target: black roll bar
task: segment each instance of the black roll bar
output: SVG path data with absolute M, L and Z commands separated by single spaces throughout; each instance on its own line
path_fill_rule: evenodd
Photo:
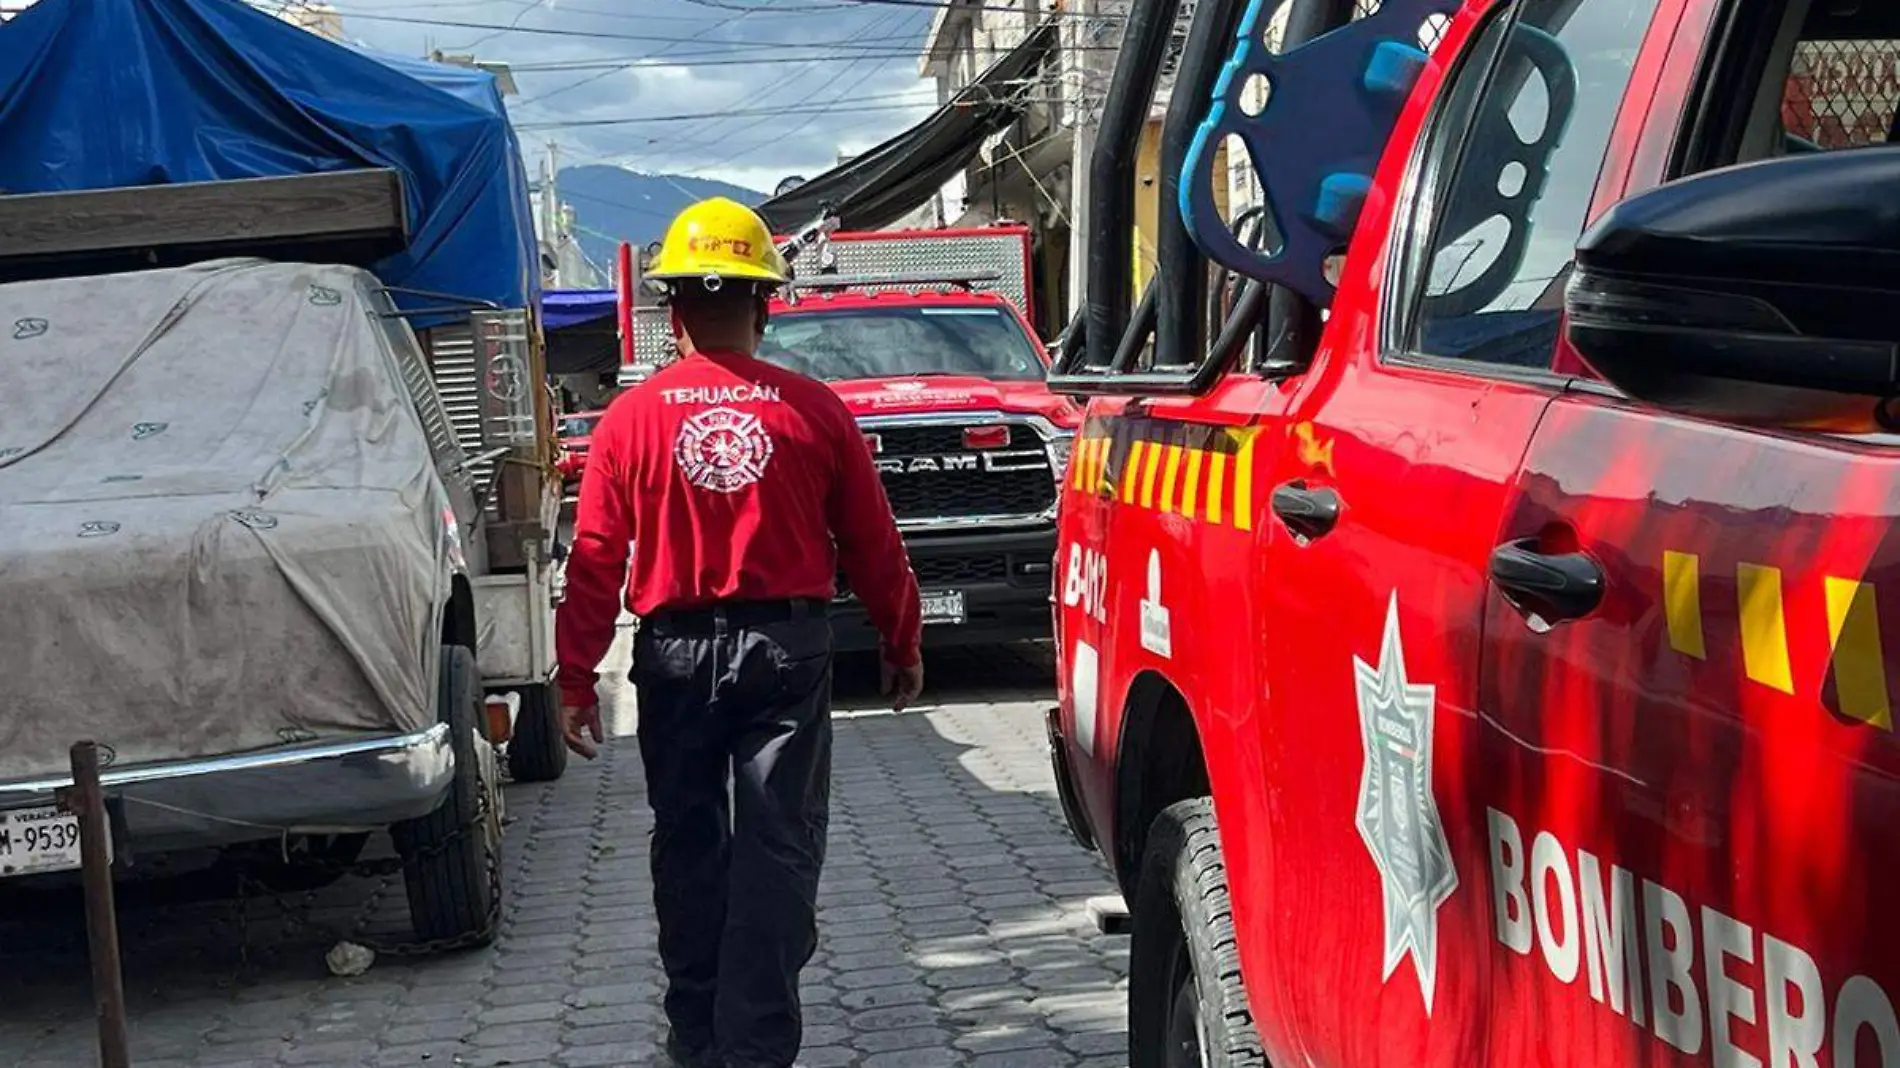
M 1132 294 L 1132 254 L 1127 236 L 1133 225 L 1134 173 L 1140 132 L 1165 53 L 1179 0 L 1135 0 L 1107 99 L 1090 170 L 1087 299 L 1063 333 L 1049 385 L 1068 395 L 1202 393 L 1224 374 L 1264 322 L 1269 325 L 1265 371 L 1285 373 L 1305 366 L 1317 341 L 1321 310 L 1298 294 L 1248 278 L 1242 284 L 1204 360 L 1194 358 L 1205 343 L 1206 311 L 1218 296 L 1207 294 L 1206 261 L 1189 239 L 1177 206 L 1185 155 L 1226 59 L 1224 44 L 1234 38 L 1248 0 L 1204 0 L 1195 12 L 1163 130 L 1163 167 L 1156 274 L 1132 315 L 1126 313 Z M 1281 44 L 1284 51 L 1351 22 L 1358 0 L 1287 0 L 1291 5 Z M 1151 370 L 1135 371 L 1136 362 L 1152 336 L 1156 346 Z M 1234 226 L 1272 229 L 1272 220 L 1242 215 Z
M 1196 9 L 1178 67 L 1174 91 L 1163 123 L 1159 191 L 1156 278 L 1166 280 L 1159 290 L 1154 326 L 1155 367 L 1198 367 L 1207 351 L 1209 317 L 1207 262 L 1193 242 L 1179 208 L 1180 190 L 1188 153 L 1225 59 L 1223 47 L 1234 39 L 1249 0 L 1204 0 Z
M 1132 254 L 1128 237 L 1133 225 L 1135 178 L 1141 132 L 1150 109 L 1180 0 L 1135 0 L 1124 23 L 1124 35 L 1105 100 L 1103 113 L 1090 163 L 1088 198 L 1086 329 L 1084 337 L 1089 367 L 1108 367 L 1129 323 L 1132 292 Z

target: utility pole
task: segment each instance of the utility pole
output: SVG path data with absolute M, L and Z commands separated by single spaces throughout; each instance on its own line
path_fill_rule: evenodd
M 559 144 L 551 138 L 547 143 L 541 187 L 541 230 L 545 253 L 554 263 L 552 283 L 557 286 L 562 282 L 561 260 L 565 237 L 557 187 L 559 163 Z

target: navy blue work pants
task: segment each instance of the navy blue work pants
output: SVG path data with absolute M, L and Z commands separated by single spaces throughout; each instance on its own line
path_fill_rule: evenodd
M 831 722 L 832 638 L 822 605 L 807 602 L 740 603 L 692 613 L 660 613 L 642 622 L 636 637 L 632 676 L 638 700 L 638 735 L 655 827 L 651 856 L 661 956 L 668 983 L 664 1006 L 676 1045 L 725 1068 L 789 1068 L 799 1051 L 802 1031 L 799 976 L 816 948 L 816 898 L 826 847 L 832 746 Z

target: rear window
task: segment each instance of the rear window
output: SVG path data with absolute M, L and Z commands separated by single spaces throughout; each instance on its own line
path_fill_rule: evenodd
M 769 321 L 758 355 L 770 362 L 823 381 L 889 377 L 945 375 L 973 376 L 996 380 L 1036 381 L 1045 378 L 1048 370 L 1018 320 L 1004 309 L 993 307 L 910 306 L 781 312 Z
M 1829 150 L 1890 143 L 1900 105 L 1900 41 L 1889 39 L 1843 40 L 1803 40 L 1797 42 L 1782 100 L 1782 123 L 1788 134 L 1808 143 L 1790 147 Z

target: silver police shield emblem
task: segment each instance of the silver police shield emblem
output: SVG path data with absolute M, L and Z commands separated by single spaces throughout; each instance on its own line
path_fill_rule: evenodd
M 1418 976 L 1427 1014 L 1431 1011 L 1435 987 L 1438 908 L 1456 891 L 1457 878 L 1432 790 L 1432 752 L 1435 687 L 1411 683 L 1406 677 L 1398 614 L 1397 593 L 1389 601 L 1377 666 L 1354 657 L 1354 679 L 1365 754 L 1355 825 L 1380 873 L 1383 893 L 1385 942 L 1383 979 L 1388 980 L 1409 952 Z

